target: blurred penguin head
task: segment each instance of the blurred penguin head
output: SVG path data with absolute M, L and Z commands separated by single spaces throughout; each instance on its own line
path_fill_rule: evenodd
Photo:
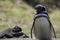
M 17 25 L 15 25 L 12 30 L 14 33 L 18 33 L 22 31 L 21 27 Z
M 47 12 L 47 10 L 45 6 L 39 4 L 35 6 L 36 11 L 39 12 Z

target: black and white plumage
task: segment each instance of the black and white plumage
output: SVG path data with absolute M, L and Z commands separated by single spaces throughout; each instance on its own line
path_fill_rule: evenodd
M 46 7 L 41 5 L 37 5 L 35 8 L 37 12 L 34 18 L 33 27 L 32 25 L 31 34 L 31 39 L 32 37 L 32 30 L 34 26 L 34 33 L 36 38 L 40 40 L 52 40 L 51 27 L 52 25 L 50 21 L 49 16 L 47 13 Z M 54 29 L 53 30 L 55 33 Z M 53 28 L 53 27 L 52 26 L 52 28 Z
M 9 28 L 0 33 L 0 39 L 9 38 L 29 38 L 29 36 L 28 36 L 24 33 L 22 32 L 22 28 L 17 25 L 16 24 L 14 28 Z

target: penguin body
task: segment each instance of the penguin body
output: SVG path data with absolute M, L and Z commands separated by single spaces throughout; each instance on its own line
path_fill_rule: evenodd
M 34 33 L 36 38 L 39 39 L 51 39 L 51 32 L 49 23 L 47 19 L 48 18 L 43 17 L 39 17 L 41 18 L 37 18 L 35 21 L 34 28 Z
M 40 40 L 52 40 L 52 36 L 51 31 L 49 20 L 49 16 L 47 12 L 46 7 L 41 5 L 38 5 L 34 8 L 36 8 L 36 12 L 37 12 L 35 16 L 33 25 L 34 29 L 34 33 L 35 37 L 36 38 Z

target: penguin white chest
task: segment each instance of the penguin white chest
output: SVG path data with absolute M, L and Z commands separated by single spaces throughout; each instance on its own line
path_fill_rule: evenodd
M 51 37 L 50 26 L 48 21 L 47 18 L 43 17 L 39 17 L 41 18 L 37 18 L 35 21 L 34 27 L 34 31 L 35 37 L 39 39 L 39 38 L 44 37 L 48 38 L 49 37 L 50 38 Z

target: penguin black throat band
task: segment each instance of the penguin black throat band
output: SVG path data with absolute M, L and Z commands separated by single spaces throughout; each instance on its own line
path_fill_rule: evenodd
M 49 16 L 47 13 L 38 13 L 40 14 L 36 14 L 34 18 L 33 24 L 31 30 L 31 39 L 32 37 L 32 32 L 34 27 L 35 21 L 37 18 L 43 17 L 47 18 L 48 21 L 50 25 L 50 29 L 52 29 L 54 33 L 54 37 L 56 38 L 56 34 L 52 24 L 50 21 Z

